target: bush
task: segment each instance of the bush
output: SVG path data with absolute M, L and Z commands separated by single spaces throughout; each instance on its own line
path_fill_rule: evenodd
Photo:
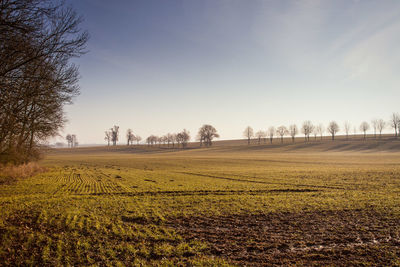
M 4 165 L 0 165 L 0 184 L 9 183 L 18 179 L 22 179 L 30 177 L 38 173 L 43 172 L 46 170 L 45 168 L 40 166 L 37 162 L 31 162 L 29 163 L 18 165 L 10 165 L 12 164 Z

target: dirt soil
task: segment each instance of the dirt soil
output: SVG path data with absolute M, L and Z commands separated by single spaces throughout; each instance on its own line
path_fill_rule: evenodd
M 206 242 L 209 246 L 208 254 L 223 257 L 232 263 L 242 266 L 266 266 L 309 265 L 324 266 L 330 265 L 339 266 L 358 266 L 362 265 L 385 266 L 400 266 L 400 218 L 392 215 L 379 213 L 372 210 L 343 210 L 337 211 L 300 212 L 296 213 L 276 213 L 252 215 L 235 215 L 225 216 L 176 218 L 168 224 L 172 227 L 188 241 L 199 240 Z

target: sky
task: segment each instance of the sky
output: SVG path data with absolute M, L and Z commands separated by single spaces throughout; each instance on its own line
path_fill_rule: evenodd
M 270 126 L 288 125 L 295 123 L 299 126 L 306 120 L 326 125 L 333 119 L 342 127 L 346 120 L 358 128 L 361 122 L 379 118 L 388 120 L 391 113 L 399 111 L 400 81 L 400 1 L 394 0 L 293 1 L 195 0 L 137 0 L 71 0 L 66 3 L 70 5 L 85 19 L 81 26 L 89 32 L 88 53 L 73 61 L 79 65 L 81 77 L 80 82 L 81 94 L 65 109 L 68 122 L 60 134 L 64 137 L 67 133 L 76 134 L 81 144 L 104 144 L 104 131 L 115 125 L 120 126 L 120 141 L 125 144 L 125 131 L 130 128 L 144 139 L 151 134 L 158 135 L 189 129 L 193 138 L 202 124 L 211 124 L 217 129 L 222 139 L 241 139 L 243 131 L 249 124 L 255 131 L 265 130 Z

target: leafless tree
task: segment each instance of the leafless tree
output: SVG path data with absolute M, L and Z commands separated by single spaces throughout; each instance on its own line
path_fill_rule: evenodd
M 173 134 L 169 133 L 166 135 L 167 141 L 166 139 L 167 143 L 168 148 L 170 145 L 171 142 L 172 144 L 172 135 Z
M 73 147 L 73 139 L 71 134 L 67 134 L 66 136 L 67 144 L 68 142 L 68 147 Z
M 68 145 L 68 147 L 72 147 L 70 148 L 78 146 L 77 136 L 74 134 L 67 134 L 66 138 Z
M 51 137 L 56 136 L 66 120 L 63 108 L 66 104 L 70 104 L 79 91 L 78 81 L 79 75 L 77 67 L 71 63 L 71 59 L 80 56 L 84 51 L 88 35 L 80 30 L 79 25 L 81 20 L 72 9 L 66 7 L 63 2 L 56 4 L 52 1 L 40 0 L 1 0 L 0 5 L 0 161 L 8 161 L 21 162 L 29 160 L 37 155 L 35 148 L 37 144 Z
M 188 132 L 185 128 L 182 132 L 178 133 L 176 139 L 178 144 L 181 143 L 183 149 L 184 148 L 186 147 L 188 142 L 190 139 L 190 135 L 189 130 Z
M 135 135 L 135 139 L 137 143 L 138 146 L 139 144 L 139 143 L 142 139 L 142 137 L 138 135 Z
M 335 121 L 331 121 L 328 126 L 327 129 L 327 131 L 331 134 L 332 138 L 332 140 L 334 140 L 336 133 L 340 130 L 339 126 Z
M 309 141 L 309 137 L 310 135 L 313 131 L 314 127 L 311 121 L 308 120 L 304 122 L 303 123 L 301 130 L 302 132 L 305 136 L 305 140 L 308 141 Z
M 295 137 L 298 133 L 298 129 L 296 124 L 293 124 L 289 126 L 289 132 L 292 139 L 292 142 L 295 142 Z
M 250 143 L 251 138 L 255 135 L 254 134 L 253 127 L 252 129 L 249 125 L 248 128 L 247 126 L 243 133 L 243 136 L 246 137 L 248 141 L 248 146 Z
M 260 131 L 257 131 L 255 135 L 258 141 L 258 144 L 260 144 L 262 139 L 264 136 L 265 135 L 263 131 L 262 130 L 258 130 Z
M 78 145 L 78 143 L 77 136 L 74 134 L 71 135 L 72 141 L 72 147 L 77 147 Z
M 152 146 L 157 144 L 158 138 L 158 137 L 154 135 L 150 135 L 150 136 L 146 138 L 146 142 L 148 145 L 149 146 L 151 145 Z
M 374 130 L 374 137 L 376 140 L 377 135 L 378 121 L 378 119 L 373 119 L 372 121 L 371 119 L 371 124 Z
M 397 130 L 400 124 L 400 117 L 398 113 L 392 113 L 389 123 L 390 124 L 393 129 L 394 127 L 395 134 L 396 139 L 397 137 Z
M 116 146 L 117 141 L 118 143 L 119 137 L 119 126 L 115 126 L 114 124 L 114 127 L 110 129 L 111 135 L 111 139 L 113 143 L 114 146 Z
M 286 127 L 282 125 L 283 126 L 279 126 L 277 129 L 277 136 L 278 134 L 281 138 L 281 143 L 283 143 L 283 138 L 287 133 L 288 135 L 288 131 Z
M 110 145 L 111 137 L 112 136 L 111 131 L 107 130 L 109 131 L 105 131 L 105 135 L 104 140 L 106 140 L 108 143 L 108 147 Z
M 317 139 L 318 133 L 319 135 L 318 127 L 314 127 L 313 132 L 312 132 L 314 136 L 314 141 L 318 140 Z
M 320 139 L 321 141 L 323 136 L 324 130 L 324 128 L 323 124 L 320 123 L 316 128 L 318 133 L 320 135 Z
M 127 141 L 127 145 L 132 145 L 133 142 L 135 138 L 135 134 L 134 136 L 132 129 L 128 129 L 126 135 Z
M 171 141 L 173 148 L 175 144 L 176 141 L 177 143 L 177 134 L 172 134 L 171 137 Z
M 344 124 L 344 128 L 346 135 L 346 140 L 348 140 L 350 130 L 351 126 L 349 122 L 347 120 Z
M 216 129 L 213 126 L 206 124 L 199 129 L 198 134 L 198 139 L 200 140 L 200 144 L 201 146 L 203 142 L 206 146 L 211 146 L 212 144 L 212 140 L 215 138 L 219 138 L 219 134 L 218 134 Z
M 381 138 L 382 132 L 385 127 L 386 127 L 386 123 L 383 119 L 379 119 L 377 122 L 377 128 L 379 132 L 379 138 Z
M 146 138 L 146 142 L 149 147 L 151 144 L 151 136 L 150 136 Z
M 369 130 L 370 126 L 365 120 L 364 122 L 362 122 L 360 126 L 360 130 L 364 133 L 364 140 L 366 140 L 366 132 Z
M 272 126 L 268 128 L 268 134 L 270 141 L 271 145 L 272 144 L 274 135 L 275 135 L 276 130 L 274 129 L 276 128 Z

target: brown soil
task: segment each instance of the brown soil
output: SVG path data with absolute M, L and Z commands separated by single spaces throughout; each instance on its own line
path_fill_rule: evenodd
M 301 212 L 297 213 L 276 213 L 253 215 L 232 215 L 228 216 L 176 218 L 169 224 L 188 241 L 193 240 L 200 240 L 206 242 L 209 246 L 209 254 L 223 257 L 235 264 L 245 266 L 304 265 L 316 265 L 353 266 L 365 265 L 392 266 L 400 264 L 400 218 L 389 215 L 384 215 L 372 210 L 344 210 L 338 211 Z

